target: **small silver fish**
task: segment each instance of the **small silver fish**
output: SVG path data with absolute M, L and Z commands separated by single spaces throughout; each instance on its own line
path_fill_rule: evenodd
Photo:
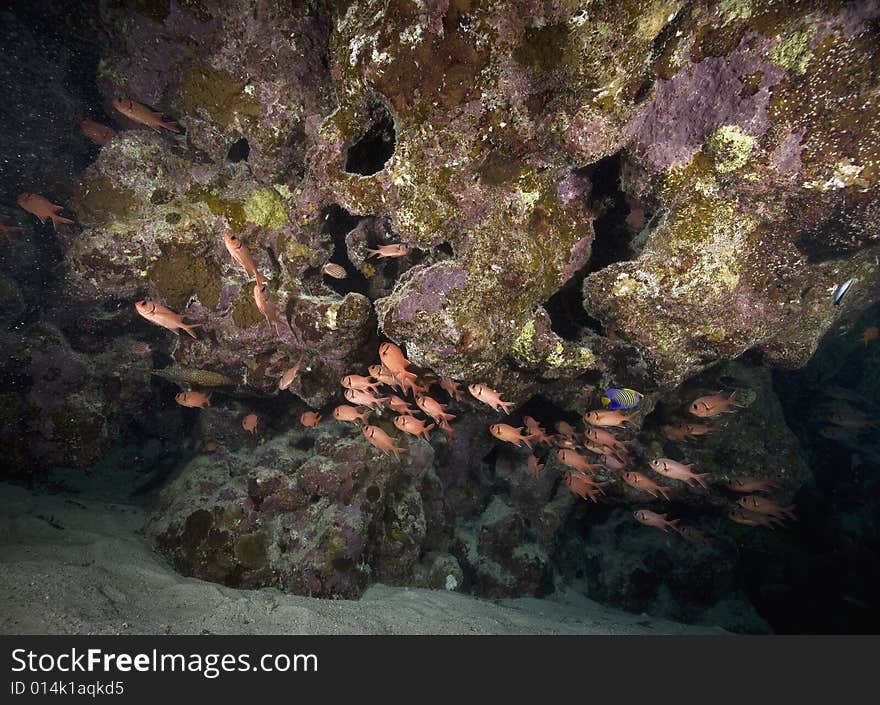
M 324 264 L 321 270 L 323 274 L 324 274 L 337 279 L 345 279 L 347 276 L 346 270 L 341 266 L 335 263 L 329 262 Z
M 833 306 L 839 306 L 844 297 L 855 281 L 855 278 L 850 278 L 842 284 L 835 290 L 833 298 Z

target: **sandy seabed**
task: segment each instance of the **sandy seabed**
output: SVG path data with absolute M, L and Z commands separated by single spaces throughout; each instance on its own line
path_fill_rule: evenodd
M 239 590 L 179 575 L 150 546 L 142 532 L 146 514 L 141 506 L 84 499 L 80 496 L 35 494 L 21 487 L 0 483 L 0 634 L 626 634 L 688 634 L 724 633 L 719 629 L 684 625 L 604 607 L 574 594 L 564 599 L 513 599 L 490 601 L 452 592 L 374 585 L 358 600 L 328 600 L 285 594 L 275 589 Z

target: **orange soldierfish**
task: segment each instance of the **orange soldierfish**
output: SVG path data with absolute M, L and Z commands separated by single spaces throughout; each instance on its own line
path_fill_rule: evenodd
M 54 204 L 44 197 L 38 194 L 24 192 L 17 197 L 17 203 L 21 208 L 35 216 L 43 223 L 45 224 L 48 218 L 52 221 L 53 229 L 56 229 L 58 223 L 69 224 L 73 224 L 76 222 L 58 215 L 57 212 L 62 209 L 62 206 Z
M 710 541 L 703 532 L 692 526 L 686 525 L 676 527 L 678 532 L 681 537 L 690 542 L 706 545 L 710 545 Z
M 604 453 L 599 456 L 600 463 L 607 468 L 616 471 L 620 471 L 624 470 L 626 466 L 626 462 L 625 462 L 614 455 L 609 453 Z
M 372 365 L 368 367 L 369 375 L 379 383 L 393 388 L 400 389 L 400 385 L 388 368 L 381 364 L 379 365 Z
M 231 232 L 227 231 L 224 235 L 224 244 L 228 252 L 237 263 L 242 266 L 249 277 L 255 277 L 259 285 L 266 281 L 264 276 L 260 273 L 250 251 L 243 241 Z
M 388 397 L 377 397 L 366 391 L 354 389 L 346 389 L 344 395 L 347 400 L 359 406 L 365 406 L 375 410 L 381 408 L 384 403 L 388 401 Z
M 678 519 L 669 520 L 667 514 L 660 514 L 649 510 L 641 509 L 633 512 L 633 515 L 637 521 L 644 525 L 654 527 L 668 533 L 668 527 L 678 530 Z
M 374 249 L 367 248 L 368 257 L 393 258 L 398 258 L 407 255 L 411 250 L 411 248 L 403 244 L 392 244 L 388 245 L 382 245 L 378 246 Z
M 746 510 L 740 507 L 734 507 L 728 514 L 728 518 L 736 523 L 748 526 L 764 526 L 768 528 L 773 529 L 774 524 L 782 525 L 782 520 L 766 515 L 760 514 Z
M 593 426 L 612 427 L 617 427 L 632 421 L 639 416 L 641 412 L 637 410 L 632 413 L 627 415 L 620 411 L 610 410 L 599 410 L 587 412 L 584 416 L 585 422 Z
M 259 422 L 259 417 L 254 413 L 248 413 L 242 420 L 242 427 L 245 431 L 255 435 L 256 434 Z
M 531 437 L 522 433 L 524 427 L 514 427 L 507 424 L 498 423 L 490 426 L 489 430 L 492 436 L 500 440 L 519 446 L 524 445 L 532 449 Z
M 592 464 L 588 462 L 587 458 L 572 450 L 564 449 L 556 451 L 556 458 L 562 463 L 568 467 L 586 473 L 591 473 L 600 468 L 599 464 Z
M 725 397 L 720 393 L 714 395 L 699 397 L 692 402 L 689 407 L 689 412 L 694 415 L 702 418 L 713 417 L 722 413 L 733 411 L 732 407 L 741 407 L 745 406 L 737 401 L 736 394 L 734 390 L 729 397 Z
M 91 141 L 97 145 L 102 146 L 111 140 L 117 134 L 114 130 L 108 126 L 90 119 L 91 118 L 84 118 L 79 125 L 81 133 Z
M 415 403 L 423 412 L 434 420 L 438 425 L 442 421 L 450 421 L 457 417 L 445 411 L 445 406 L 431 397 L 423 395 L 418 395 L 415 399 Z
M 478 400 L 486 404 L 496 411 L 502 408 L 505 413 L 510 413 L 510 407 L 513 406 L 513 402 L 508 402 L 502 401 L 498 392 L 482 384 L 471 384 L 467 386 L 471 395 Z
M 382 429 L 376 426 L 369 425 L 365 425 L 362 430 L 364 437 L 374 446 L 386 454 L 394 454 L 399 461 L 401 452 L 405 452 L 405 449 L 399 447 L 394 444 L 394 439 L 390 436 Z
M 544 467 L 544 464 L 540 463 L 538 459 L 535 455 L 530 455 L 528 460 L 527 469 L 528 473 L 533 477 L 537 478 Z
M 880 328 L 873 326 L 864 329 L 862 336 L 861 335 L 860 341 L 866 346 L 871 342 L 880 338 Z
M 423 436 L 426 440 L 430 440 L 430 430 L 434 428 L 434 424 L 425 425 L 425 422 L 408 415 L 401 415 L 396 417 L 393 422 L 396 427 L 400 430 L 411 435 L 418 436 Z
M 781 486 L 773 480 L 767 480 L 750 477 L 734 477 L 724 485 L 732 491 L 741 493 L 768 492 L 774 489 L 777 489 Z
M 453 400 L 460 401 L 463 397 L 463 393 L 459 387 L 459 383 L 451 379 L 445 377 L 441 377 L 439 382 L 440 386 Z
M 684 427 L 687 435 L 692 438 L 700 436 L 710 435 L 716 430 L 714 426 L 703 424 L 686 424 Z
M 589 499 L 597 503 L 596 497 L 600 494 L 604 494 L 602 487 L 605 483 L 596 483 L 587 475 L 583 473 L 575 471 L 566 471 L 565 476 L 565 483 L 570 491 L 584 499 Z
M 408 415 L 413 415 L 417 411 L 411 407 L 409 403 L 397 395 L 389 394 L 388 397 L 388 407 L 393 411 L 399 414 Z
M 548 445 L 552 443 L 552 437 L 547 435 L 546 431 L 542 427 L 535 419 L 529 416 L 524 416 L 523 419 L 525 426 L 530 436 L 538 443 L 543 443 Z
M 179 330 L 181 329 L 187 332 L 191 337 L 196 338 L 193 329 L 200 326 L 202 324 L 187 324 L 183 323 L 183 316 L 172 311 L 168 308 L 149 299 L 145 299 L 135 303 L 136 312 L 152 323 L 163 327 L 179 335 Z
M 597 444 L 614 449 L 621 448 L 625 448 L 621 442 L 616 437 L 613 433 L 597 427 L 591 427 L 585 431 L 585 438 Z
M 697 474 L 692 472 L 692 465 L 688 465 L 666 458 L 660 458 L 649 461 L 649 466 L 656 472 L 667 477 L 684 482 L 690 486 L 692 486 L 694 482 L 705 488 L 709 488 L 704 479 L 710 476 L 710 473 Z
M 281 319 L 276 302 L 272 297 L 267 285 L 258 279 L 258 283 L 254 285 L 253 292 L 255 302 L 258 309 L 263 315 L 269 325 L 274 327 L 276 334 L 280 336 Z
M 417 376 L 413 373 L 405 370 L 411 363 L 405 356 L 401 348 L 394 344 L 386 341 L 379 346 L 379 356 L 382 364 L 401 385 L 403 379 L 415 380 Z
M 659 485 L 651 480 L 646 476 L 640 473 L 631 471 L 621 473 L 624 482 L 633 488 L 645 491 L 654 496 L 662 495 L 665 499 L 669 500 L 667 493 L 669 488 Z
M 179 405 L 190 408 L 201 408 L 205 406 L 210 406 L 210 396 L 199 392 L 191 391 L 178 393 L 175 397 L 175 400 Z
M 454 433 L 453 429 L 446 419 L 443 419 L 439 422 L 438 427 L 446 438 L 447 442 L 451 442 L 453 438 Z
M 660 427 L 660 434 L 668 440 L 675 441 L 683 441 L 690 438 L 685 425 L 664 425 Z
M 340 383 L 344 388 L 360 390 L 375 393 L 378 387 L 382 383 L 374 381 L 369 377 L 357 375 L 347 375 L 341 379 Z
M 289 388 L 299 373 L 301 365 L 301 359 L 294 366 L 285 371 L 279 380 L 278 387 L 281 390 L 285 390 Z
M 787 507 L 781 507 L 779 504 L 772 500 L 754 495 L 751 495 L 740 498 L 737 502 L 742 508 L 754 513 L 770 516 L 777 519 L 789 518 L 795 520 L 796 517 L 793 511 L 794 505 Z
M 112 101 L 113 107 L 124 116 L 134 121 L 149 127 L 155 131 L 160 132 L 162 128 L 177 133 L 181 132 L 179 126 L 175 121 L 164 121 L 162 114 L 142 104 L 129 99 L 115 98 Z
M 311 428 L 318 426 L 322 418 L 320 414 L 314 411 L 306 411 L 301 414 L 300 421 L 304 427 Z
M 359 422 L 366 425 L 370 411 L 362 412 L 356 407 L 345 405 L 340 405 L 335 407 L 332 413 L 334 419 L 341 422 Z

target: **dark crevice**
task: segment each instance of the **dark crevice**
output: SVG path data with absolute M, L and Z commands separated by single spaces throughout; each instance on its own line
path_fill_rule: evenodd
M 396 142 L 396 135 L 393 117 L 382 103 L 376 102 L 370 106 L 370 112 L 372 116 L 371 125 L 364 135 L 353 144 L 347 151 L 345 166 L 345 172 L 368 176 L 383 170 L 385 164 L 394 153 Z
M 248 159 L 250 151 L 248 140 L 246 138 L 242 137 L 230 146 L 227 153 L 227 160 L 234 163 L 245 161 Z
M 565 340 L 576 340 L 585 329 L 597 332 L 603 331 L 601 323 L 587 314 L 582 305 L 582 295 L 583 281 L 588 275 L 616 262 L 632 259 L 637 254 L 633 247 L 633 238 L 637 233 L 625 222 L 630 210 L 625 193 L 620 189 L 621 153 L 617 153 L 576 171 L 579 175 L 588 179 L 592 185 L 589 200 L 590 207 L 599 214 L 593 224 L 594 235 L 589 262 L 543 305 L 550 316 L 552 330 Z
M 357 226 L 361 219 L 351 214 L 340 206 L 333 204 L 322 211 L 323 221 L 323 232 L 332 238 L 334 246 L 333 252 L 329 261 L 342 266 L 346 270 L 347 276 L 343 279 L 336 279 L 326 275 L 322 275 L 325 284 L 343 296 L 352 292 L 360 293 L 369 297 L 369 283 L 367 279 L 349 258 L 346 240 L 346 235 Z

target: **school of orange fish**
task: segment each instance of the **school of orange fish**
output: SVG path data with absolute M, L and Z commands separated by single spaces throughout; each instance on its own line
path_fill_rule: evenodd
M 394 414 L 393 424 L 400 432 L 427 440 L 435 428 L 451 441 L 455 416 L 447 411 L 447 405 L 465 398 L 457 381 L 427 373 L 416 374 L 401 348 L 387 341 L 379 346 L 379 364 L 368 367 L 368 375 L 349 374 L 340 380 L 348 404 L 336 406 L 331 414 L 337 422 L 360 424 L 363 436 L 378 449 L 399 459 L 404 450 L 382 427 L 369 424 L 371 414 L 387 409 Z M 526 470 L 537 479 L 550 452 L 564 466 L 564 484 L 577 496 L 595 502 L 609 481 L 598 482 L 595 473 L 604 467 L 629 486 L 656 498 L 668 499 L 669 487 L 636 470 L 626 442 L 615 434 L 639 418 L 640 410 L 629 413 L 606 409 L 589 411 L 584 416 L 585 428 L 580 432 L 564 421 L 554 422 L 555 434 L 549 434 L 536 419 L 524 415 L 522 428 L 499 422 L 489 426 L 489 433 L 500 441 L 531 449 Z M 784 507 L 765 495 L 778 487 L 773 481 L 740 476 L 724 484 L 731 491 L 742 495 L 728 517 L 741 525 L 773 527 L 795 517 L 791 507 Z M 262 274 L 244 241 L 230 231 L 222 239 L 231 257 L 254 282 L 253 297 L 260 312 L 279 335 L 283 319 Z M 144 318 L 177 334 L 182 330 L 194 338 L 199 324 L 186 324 L 181 315 L 155 301 L 146 298 L 134 304 L 136 312 Z M 131 100 L 115 98 L 112 106 L 128 118 L 157 131 L 180 132 L 177 122 L 165 120 L 162 114 Z M 708 489 L 707 474 L 694 472 L 693 466 L 664 457 L 648 461 L 647 468 L 657 476 Z M 666 531 L 671 528 L 689 541 L 706 542 L 706 537 L 695 527 L 683 525 L 666 515 L 640 508 L 632 513 L 639 523 Z M 73 221 L 57 214 L 62 208 L 39 194 L 21 193 L 17 204 L 44 223 L 73 225 Z M 849 407 L 837 407 L 826 418 L 833 424 L 821 433 L 832 438 L 877 424 Z M 741 406 L 734 395 L 718 394 L 696 398 L 686 410 L 697 419 L 711 419 Z M 702 422 L 662 426 L 661 433 L 669 441 L 684 442 L 711 434 L 716 427 Z M 498 392 L 481 383 L 467 384 L 469 395 L 496 411 L 510 412 L 512 403 L 501 400 Z M 100 146 L 116 135 L 113 129 L 87 118 L 80 123 L 81 133 Z M 182 391 L 174 397 L 179 405 L 190 408 L 210 407 L 210 396 L 197 391 Z M 370 257 L 390 258 L 403 257 L 412 250 L 406 244 L 390 244 L 367 250 Z M 302 359 L 282 374 L 277 386 L 286 391 L 300 372 Z M 303 427 L 314 428 L 322 422 L 321 414 L 311 409 L 299 416 Z M 241 421 L 244 432 L 258 434 L 260 416 L 249 412 Z M 322 274 L 339 279 L 347 277 L 344 267 L 329 261 L 322 268 Z M 8 224 L 8 216 L 0 216 L 0 230 L 7 238 L 22 229 Z M 865 330 L 861 340 L 866 345 L 880 338 L 880 330 L 874 327 Z M 142 356 L 153 351 L 147 343 L 136 343 L 131 352 Z M 446 405 L 430 395 L 436 384 L 449 399 Z M 207 452 L 217 451 L 217 444 L 210 441 L 202 448 Z M 535 452 L 542 445 L 548 448 L 542 456 Z

